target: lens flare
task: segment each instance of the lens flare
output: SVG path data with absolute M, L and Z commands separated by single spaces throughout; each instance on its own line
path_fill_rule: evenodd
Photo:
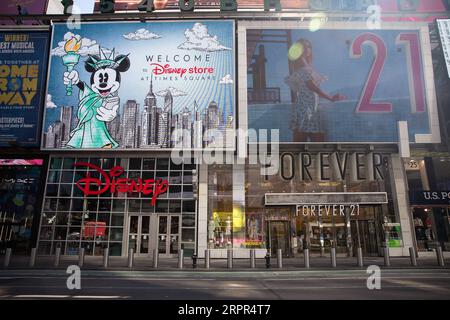
M 290 61 L 294 61 L 300 58 L 303 53 L 304 49 L 302 44 L 298 42 L 296 43 L 294 43 L 290 48 L 288 52 L 288 58 Z

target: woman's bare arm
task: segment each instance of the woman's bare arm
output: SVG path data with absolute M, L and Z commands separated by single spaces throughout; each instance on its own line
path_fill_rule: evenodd
M 326 99 L 330 101 L 334 101 L 332 100 L 334 99 L 320 89 L 312 80 L 308 80 L 310 81 L 306 81 L 306 84 L 308 88 L 312 91 L 316 93 L 321 97 Z

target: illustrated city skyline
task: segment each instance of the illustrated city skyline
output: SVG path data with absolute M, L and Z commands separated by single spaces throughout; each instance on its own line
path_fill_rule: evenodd
M 232 113 L 226 116 L 226 106 L 220 106 L 214 101 L 209 102 L 202 113 L 196 100 L 193 106 L 183 106 L 178 113 L 173 113 L 174 107 L 174 97 L 168 87 L 165 96 L 160 98 L 163 102 L 162 107 L 153 90 L 153 77 L 149 86 L 149 90 L 144 99 L 144 103 L 142 109 L 137 99 L 130 99 L 123 103 L 115 119 L 105 124 L 112 138 L 119 144 L 118 149 L 154 149 L 177 148 L 192 149 L 209 148 L 234 148 L 234 121 Z M 53 122 L 47 127 L 43 139 L 45 149 L 64 149 L 70 138 L 71 131 L 76 127 L 78 118 L 74 117 L 74 106 L 61 106 L 59 120 Z

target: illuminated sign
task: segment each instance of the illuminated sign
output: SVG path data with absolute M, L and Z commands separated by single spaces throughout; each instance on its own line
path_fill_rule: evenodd
M 158 196 L 166 192 L 168 188 L 168 181 L 161 179 L 146 179 L 138 178 L 135 180 L 127 178 L 119 178 L 124 172 L 123 166 L 114 166 L 109 172 L 109 174 L 97 166 L 90 163 L 82 162 L 78 162 L 73 165 L 76 167 L 86 167 L 99 173 L 102 179 L 91 177 L 91 171 L 88 172 L 86 177 L 81 179 L 76 182 L 76 186 L 87 196 L 92 195 L 100 195 L 108 191 L 112 193 L 118 192 L 123 193 L 130 193 L 134 192 L 141 193 L 146 196 L 151 196 L 151 204 L 153 207 L 156 203 Z

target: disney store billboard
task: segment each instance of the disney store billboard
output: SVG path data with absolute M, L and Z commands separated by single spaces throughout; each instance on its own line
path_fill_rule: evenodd
M 42 149 L 161 149 L 182 148 L 191 149 L 212 148 L 234 148 L 234 126 L 235 106 L 234 21 L 216 21 L 85 23 L 77 30 L 69 30 L 65 24 L 54 24 L 42 144 Z
M 440 138 L 431 62 L 428 28 L 425 24 L 383 24 L 381 29 L 371 29 L 364 23 L 333 23 L 328 25 L 321 20 L 309 23 L 283 23 L 269 22 L 257 25 L 249 21 L 239 25 L 239 35 L 246 35 L 247 51 L 246 71 L 248 87 L 246 101 L 240 101 L 240 106 L 247 104 L 248 127 L 255 129 L 279 129 L 280 141 L 290 143 L 319 142 L 368 142 L 395 143 L 399 140 L 398 121 L 407 121 L 410 143 L 437 143 Z

